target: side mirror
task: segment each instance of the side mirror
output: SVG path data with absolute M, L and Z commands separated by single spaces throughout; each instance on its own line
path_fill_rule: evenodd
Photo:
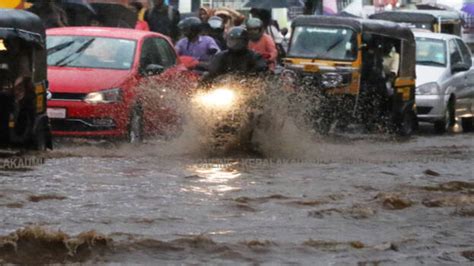
M 164 68 L 163 66 L 155 64 L 150 64 L 141 70 L 141 74 L 144 76 L 150 76 L 157 75 L 163 73 L 165 69 Z
M 457 63 L 451 66 L 451 72 L 454 73 L 462 72 L 466 71 L 470 69 L 469 65 L 464 63 Z

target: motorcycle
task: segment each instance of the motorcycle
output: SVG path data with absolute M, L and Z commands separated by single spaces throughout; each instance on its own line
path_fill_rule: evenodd
M 212 152 L 223 153 L 238 151 L 260 153 L 260 141 L 262 136 L 279 132 L 290 115 L 292 107 L 290 99 L 294 96 L 293 92 L 282 90 L 282 84 L 278 76 L 255 77 L 228 75 L 214 81 L 212 85 L 198 88 L 193 94 L 191 98 L 193 121 L 198 130 L 199 141 Z
M 260 89 L 250 90 L 245 79 L 238 80 L 234 77 L 228 77 L 214 83 L 209 87 L 198 88 L 195 92 L 191 99 L 193 108 L 194 122 L 198 128 L 201 139 L 201 143 L 205 144 L 211 150 L 215 152 L 224 152 L 235 149 L 243 150 L 247 150 L 251 149 L 252 134 L 257 122 L 256 118 L 260 115 L 261 108 L 258 107 L 259 97 L 264 93 Z

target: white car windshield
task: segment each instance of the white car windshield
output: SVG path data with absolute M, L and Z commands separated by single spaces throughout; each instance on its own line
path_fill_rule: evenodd
M 417 47 L 416 52 L 416 61 L 418 65 L 437 66 L 443 67 L 446 66 L 446 48 L 445 41 L 437 39 L 428 38 L 422 37 L 416 37 L 416 44 Z
M 48 36 L 47 40 L 48 56 L 47 61 L 49 66 L 68 67 L 93 68 L 115 69 L 126 70 L 132 67 L 136 44 L 136 42 L 132 40 L 99 37 L 81 36 Z

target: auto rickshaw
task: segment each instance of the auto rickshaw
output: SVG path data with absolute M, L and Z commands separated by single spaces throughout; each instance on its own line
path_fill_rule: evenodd
M 402 135 L 410 135 L 417 125 L 415 103 L 415 82 L 416 46 L 414 37 L 410 28 L 391 22 L 343 17 L 317 16 L 299 16 L 292 22 L 292 34 L 287 57 L 284 61 L 286 69 L 282 75 L 294 75 L 293 79 L 299 81 L 299 87 L 317 96 L 317 101 L 314 105 L 315 111 L 310 115 L 319 118 L 320 123 L 316 124 L 323 132 L 327 132 L 336 121 L 343 125 L 347 125 L 356 121 L 366 125 L 370 128 L 380 124 L 385 125 Z M 399 66 L 397 70 L 387 73 L 384 66 L 384 61 L 388 55 L 393 55 L 396 60 L 390 59 Z
M 400 10 L 398 11 L 387 11 L 374 14 L 369 17 L 371 19 L 385 20 L 400 23 L 406 23 L 408 26 L 419 29 L 426 30 L 437 33 L 446 33 L 461 36 L 462 30 L 462 21 L 461 14 L 455 11 L 443 10 Z
M 46 58 L 45 31 L 39 17 L 26 11 L 11 9 L 0 9 L 0 146 L 4 148 L 14 148 L 40 150 L 52 148 L 52 142 L 46 105 L 47 95 L 47 73 Z

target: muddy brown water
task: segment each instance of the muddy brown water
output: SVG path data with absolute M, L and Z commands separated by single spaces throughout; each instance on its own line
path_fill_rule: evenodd
M 152 141 L 138 146 L 126 145 L 114 146 L 98 142 L 74 144 L 62 143 L 56 150 L 43 154 L 27 155 L 46 158 L 43 164 L 18 170 L 0 169 L 0 263 L 54 263 L 85 262 L 89 263 L 212 264 L 388 265 L 413 264 L 441 265 L 448 264 L 472 264 L 474 249 L 474 143 L 472 134 L 449 134 L 442 136 L 426 133 L 402 141 L 388 136 L 367 135 L 326 137 L 309 140 L 296 139 L 274 142 L 264 157 L 241 154 L 216 158 L 195 152 L 187 152 L 186 145 L 161 141 Z

